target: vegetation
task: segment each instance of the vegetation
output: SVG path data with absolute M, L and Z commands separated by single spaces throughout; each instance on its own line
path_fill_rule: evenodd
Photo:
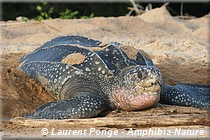
M 2 3 L 3 11 L 3 16 L 1 20 L 15 20 L 16 18 L 21 16 L 23 20 L 32 19 L 38 20 L 49 19 L 59 18 L 64 19 L 73 19 L 77 18 L 84 19 L 100 16 L 108 17 L 109 16 L 125 16 L 128 12 L 129 11 L 126 7 L 133 6 L 129 3 L 52 3 L 42 2 L 40 3 Z
M 43 10 L 45 8 L 42 8 L 48 4 L 45 2 L 43 2 L 41 7 L 39 4 L 36 8 L 39 13 L 39 15 L 35 17 L 35 20 L 52 19 L 52 15 L 54 10 L 54 7 L 50 7 L 47 11 Z
M 37 5 L 37 7 L 36 8 L 39 13 L 40 14 L 33 19 L 37 20 L 50 19 L 54 18 L 52 16 L 54 13 L 54 7 L 52 7 L 46 8 L 48 4 L 47 2 L 43 2 L 42 5 Z M 59 14 L 59 18 L 64 19 L 73 19 L 77 18 L 77 17 L 79 13 L 78 11 L 73 11 L 67 8 L 66 7 L 65 11 L 61 11 Z M 80 16 L 79 18 L 83 19 L 92 18 L 94 17 L 94 13 L 92 13 L 88 16 Z
M 18 19 L 21 19 L 25 21 L 26 21 L 30 19 L 40 20 L 47 19 L 59 18 L 64 19 L 85 18 L 89 18 L 101 16 L 106 17 L 112 16 L 113 17 L 120 16 L 124 16 L 130 13 L 128 7 L 133 7 L 132 3 L 128 0 L 127 2 L 117 3 L 110 2 L 90 3 L 54 3 L 50 2 L 46 3 L 47 2 L 33 3 L 21 3 L 16 1 L 18 0 L 14 0 L 14 2 L 2 2 L 1 4 L 2 12 L 2 16 L 0 20 L 5 20 L 3 21 L 12 20 L 16 20 L 17 17 L 22 17 Z M 204 16 L 210 12 L 209 10 L 210 2 L 209 2 L 204 3 L 170 3 L 167 7 L 169 11 L 173 16 L 177 16 L 181 13 L 184 15 L 192 15 L 198 17 Z M 152 3 L 152 8 L 160 7 L 165 3 L 163 2 L 161 3 Z M 142 9 L 143 9 L 150 3 L 140 3 L 141 10 Z M 135 1 L 135 2 L 138 7 L 139 3 Z M 133 11 L 131 15 L 135 15 L 135 11 L 134 13 Z

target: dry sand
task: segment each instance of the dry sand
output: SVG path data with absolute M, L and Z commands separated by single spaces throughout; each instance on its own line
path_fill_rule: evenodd
M 143 50 L 149 54 L 155 64 L 160 70 L 166 82 L 172 85 L 183 82 L 206 84 L 210 84 L 209 77 L 210 73 L 209 62 L 209 15 L 199 18 L 188 20 L 183 20 L 171 16 L 166 9 L 162 7 L 150 11 L 136 17 L 111 17 L 107 18 L 101 17 L 90 19 L 82 19 L 66 20 L 56 19 L 50 20 L 22 22 L 16 21 L 0 22 L 1 30 L 1 77 L 1 109 L 2 107 L 1 117 L 20 117 L 28 113 L 32 113 L 34 108 L 45 102 L 55 100 L 49 96 L 42 86 L 33 79 L 28 77 L 17 69 L 18 65 L 18 59 L 25 54 L 30 52 L 44 43 L 58 36 L 71 35 L 81 35 L 108 43 L 106 42 L 114 41 Z M 208 130 L 210 125 L 209 116 L 210 112 L 206 110 L 197 109 L 189 107 L 163 106 L 147 110 L 135 112 L 111 112 L 105 117 L 100 117 L 96 118 L 79 120 L 48 121 L 44 120 L 37 121 L 20 119 L 14 119 L 9 121 L 5 121 L 1 124 L 3 132 L 3 138 L 20 137 L 43 137 L 40 132 L 43 126 L 51 130 L 52 128 L 59 129 L 65 128 L 72 129 L 83 129 L 95 128 L 99 130 L 117 130 L 124 132 L 117 136 L 122 136 L 130 130 L 127 128 L 134 128 L 138 130 L 159 127 L 163 129 L 170 129 L 181 128 L 186 130 L 201 129 L 206 130 L 204 135 L 189 136 L 192 138 L 205 138 L 210 137 Z M 154 137 L 162 138 L 167 137 L 162 135 L 158 137 L 158 135 L 154 135 Z M 49 134 L 44 137 L 49 138 L 54 137 Z M 174 135 L 169 135 L 172 137 L 178 137 Z M 135 138 L 139 138 L 139 136 L 134 136 Z M 90 135 L 95 137 L 96 135 Z

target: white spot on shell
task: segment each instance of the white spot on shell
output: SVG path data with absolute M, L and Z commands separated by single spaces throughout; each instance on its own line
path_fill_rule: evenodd
M 75 74 L 78 75 L 83 74 L 79 71 L 75 71 Z
M 101 71 L 101 67 L 98 67 L 98 71 Z
M 91 71 L 90 68 L 86 67 L 85 70 L 86 71 Z
M 97 65 L 101 63 L 98 61 L 96 61 L 95 64 L 97 64 Z
M 105 74 L 105 70 L 104 71 L 103 69 L 102 74 Z

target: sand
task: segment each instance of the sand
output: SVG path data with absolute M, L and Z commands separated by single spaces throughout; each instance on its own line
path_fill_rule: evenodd
M 136 17 L 98 17 L 90 19 L 82 19 L 64 20 L 58 19 L 38 21 L 30 21 L 26 22 L 14 21 L 0 22 L 1 30 L 1 78 L 1 118 L 9 117 L 20 117 L 26 114 L 32 113 L 35 108 L 40 105 L 54 100 L 45 90 L 40 84 L 17 69 L 18 65 L 18 59 L 25 54 L 30 52 L 44 43 L 58 36 L 73 35 L 81 35 L 101 41 L 105 44 L 110 41 L 114 41 L 143 50 L 148 54 L 155 64 L 160 70 L 167 84 L 173 85 L 177 83 L 189 83 L 210 84 L 209 77 L 210 73 L 209 62 L 209 14 L 203 17 L 189 20 L 183 20 L 176 17 L 172 17 L 164 7 L 154 9 Z M 17 118 L 7 121 L 2 121 L 3 138 L 22 137 L 38 137 L 42 138 L 43 136 L 40 132 L 43 127 L 50 129 L 54 128 L 58 129 L 67 128 L 77 129 L 96 128 L 99 130 L 118 130 L 124 134 L 130 131 L 128 128 L 143 129 L 158 127 L 170 129 L 180 128 L 193 130 L 194 129 L 204 129 L 206 134 L 202 135 L 190 136 L 194 138 L 199 137 L 206 138 L 210 135 L 205 131 L 209 129 L 210 121 L 208 120 L 210 112 L 207 110 L 198 109 L 190 107 L 168 106 L 160 106 L 152 109 L 135 112 L 112 112 L 100 117 L 90 119 L 78 120 L 80 119 L 72 120 L 54 121 L 44 120 L 36 121 Z M 55 137 L 48 133 L 44 138 Z M 131 138 L 137 138 L 140 136 L 135 136 Z M 176 135 L 170 135 L 172 138 Z M 163 135 L 159 138 L 165 138 Z M 96 137 L 96 134 L 91 136 Z M 158 138 L 158 135 L 153 136 Z

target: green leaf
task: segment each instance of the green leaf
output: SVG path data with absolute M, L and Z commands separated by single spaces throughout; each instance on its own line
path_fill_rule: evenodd
M 94 13 L 93 12 L 88 16 L 82 16 L 79 18 L 84 19 L 93 18 L 94 17 Z
M 48 11 L 49 14 L 52 14 L 54 10 L 54 7 L 51 7 Z
M 38 11 L 42 11 L 42 7 L 38 5 L 37 8 Z
M 60 18 L 63 19 L 71 19 L 76 18 L 76 16 L 78 13 L 78 11 L 70 12 L 72 11 L 68 9 L 64 9 L 66 10 L 60 13 L 58 14 L 60 14 Z
M 42 15 L 40 16 L 45 16 L 46 13 L 44 12 L 39 13 Z
M 36 16 L 35 19 L 36 20 L 41 21 L 39 20 L 43 20 L 43 17 L 39 15 L 40 16 Z
M 72 12 L 70 17 L 73 19 L 74 18 L 76 18 L 76 16 L 78 13 L 78 11 L 73 11 L 75 12 Z
M 95 16 L 93 12 L 92 12 L 89 17 L 89 18 L 93 18 Z

